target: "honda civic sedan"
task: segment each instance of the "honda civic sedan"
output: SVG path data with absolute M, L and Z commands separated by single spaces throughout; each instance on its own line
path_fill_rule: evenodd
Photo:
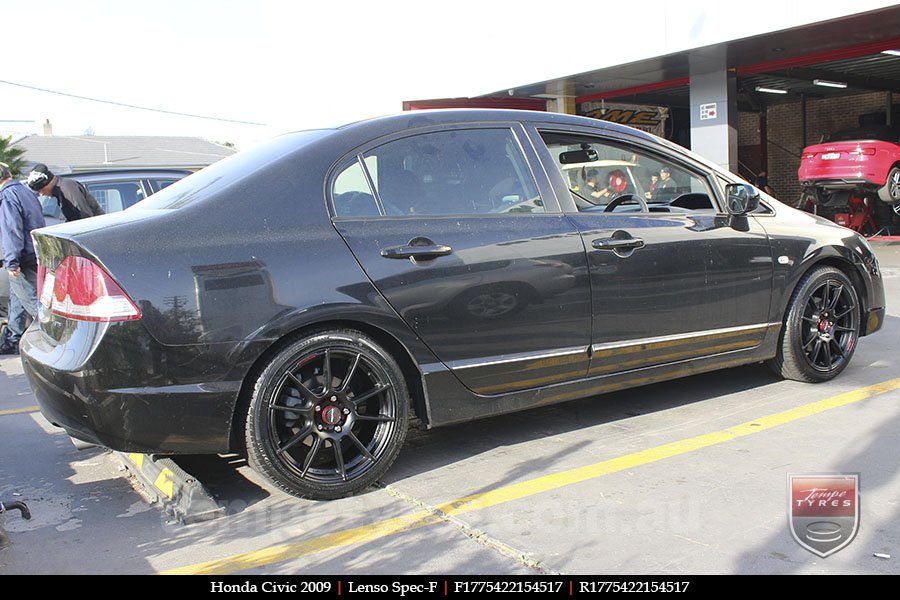
M 847 229 L 781 204 L 738 178 L 674 144 L 620 125 L 567 115 L 495 110 L 414 112 L 280 137 L 189 176 L 124 211 L 34 232 L 39 258 L 39 317 L 22 339 L 21 360 L 44 415 L 78 439 L 129 453 L 240 453 L 275 486 L 303 498 L 329 499 L 357 492 L 381 478 L 400 452 L 411 415 L 426 427 L 442 426 L 763 360 L 784 377 L 807 382 L 826 382 L 848 367 L 860 338 L 881 328 L 886 304 L 878 263 L 865 239 Z M 575 189 L 570 174 L 605 162 L 626 163 L 627 184 Z

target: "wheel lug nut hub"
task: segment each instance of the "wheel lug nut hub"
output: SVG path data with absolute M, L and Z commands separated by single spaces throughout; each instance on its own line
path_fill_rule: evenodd
M 348 415 L 350 412 L 349 408 L 344 408 L 343 410 L 343 414 Z
M 337 432 L 341 432 L 342 431 L 342 427 L 340 426 L 335 426 L 334 430 Z

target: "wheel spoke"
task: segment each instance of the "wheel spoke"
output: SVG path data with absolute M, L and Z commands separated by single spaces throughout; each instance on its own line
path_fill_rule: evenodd
M 838 343 L 836 339 L 832 338 L 831 340 L 834 344 L 837 349 L 839 354 L 841 358 L 846 359 L 846 352 L 843 347 L 840 343 Z
M 821 300 L 822 303 L 821 306 L 826 309 L 829 305 L 829 296 L 830 282 L 827 280 L 823 288 L 823 292 Z
M 807 342 L 803 345 L 803 349 L 804 351 L 808 350 L 813 343 L 814 342 L 818 339 L 818 335 L 814 333 Z
M 847 327 L 840 325 L 835 325 L 834 328 L 837 331 L 852 332 L 856 331 L 853 328 Z
M 352 431 L 347 436 L 353 444 L 360 452 L 363 456 L 373 463 L 377 460 L 374 457 L 365 446 L 357 437 Z
M 339 391 L 345 393 L 354 375 L 361 358 L 361 354 L 358 353 L 355 357 L 346 375 Z
M 343 455 L 340 443 L 340 440 L 332 440 L 332 446 L 334 450 L 336 464 L 337 470 L 340 475 L 342 480 L 346 481 L 347 477 L 344 462 Z
M 315 436 L 313 444 L 311 448 L 304 461 L 301 473 L 301 477 L 305 477 L 314 459 L 318 453 L 323 443 L 321 438 Z
M 388 422 L 392 422 L 396 419 L 387 415 L 370 415 L 358 414 L 355 419 L 362 421 Z
M 295 388 L 299 390 L 304 397 L 311 402 L 315 402 L 319 398 L 308 388 L 292 373 L 288 372 L 288 376 L 293 382 Z
M 851 305 L 846 308 L 843 312 L 835 314 L 835 319 L 839 319 L 842 318 L 850 313 L 854 310 L 855 306 L 856 305 Z
M 312 427 L 306 427 L 291 438 L 277 449 L 276 453 L 280 455 L 303 440 L 307 437 L 312 433 Z
M 324 391 L 323 393 L 327 393 L 331 388 L 332 382 L 331 359 L 331 349 L 326 349 L 324 354 L 323 365 Z
M 291 412 L 302 414 L 309 411 L 303 407 L 299 406 L 292 407 L 283 405 L 275 405 L 273 404 L 268 407 L 270 411 Z
M 811 317 L 809 317 L 801 316 L 801 320 L 806 321 L 812 323 L 817 323 L 819 322 L 815 319 Z
M 830 341 L 823 343 L 822 345 L 824 348 L 827 361 L 827 369 L 831 369 L 833 365 L 833 358 L 830 346 L 831 346 Z
M 385 384 L 379 385 L 367 392 L 357 397 L 354 397 L 351 401 L 358 407 L 364 402 L 372 397 L 377 395 L 386 390 L 391 388 L 393 386 L 389 383 Z
M 829 305 L 828 304 L 828 309 L 833 310 L 835 309 L 838 302 L 839 301 L 844 289 L 844 285 L 840 285 L 837 290 L 834 294 Z
M 816 344 L 812 353 L 810 357 L 810 361 L 815 365 L 822 346 L 821 339 L 817 337 L 816 340 Z

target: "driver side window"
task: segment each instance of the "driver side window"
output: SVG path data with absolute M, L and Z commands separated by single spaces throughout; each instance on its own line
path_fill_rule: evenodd
M 709 187 L 704 179 L 673 163 L 628 147 L 616 145 L 590 137 L 552 132 L 542 132 L 542 136 L 571 193 L 574 202 L 580 212 L 652 212 L 677 213 L 716 212 Z

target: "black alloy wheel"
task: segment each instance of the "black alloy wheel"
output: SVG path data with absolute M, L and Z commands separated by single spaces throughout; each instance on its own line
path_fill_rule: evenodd
M 285 491 L 304 498 L 330 499 L 349 495 L 374 483 L 390 466 L 399 452 L 407 431 L 409 395 L 400 369 L 395 360 L 375 342 L 360 332 L 352 330 L 330 330 L 315 333 L 289 345 L 276 355 L 260 375 L 251 401 L 246 430 L 248 455 L 252 466 Z
M 852 283 L 842 271 L 831 267 L 819 267 L 807 274 L 798 286 L 791 301 L 783 327 L 778 355 L 770 363 L 774 370 L 786 378 L 809 382 L 818 382 L 830 380 L 842 371 L 849 364 L 859 337 L 861 312 L 858 294 Z

